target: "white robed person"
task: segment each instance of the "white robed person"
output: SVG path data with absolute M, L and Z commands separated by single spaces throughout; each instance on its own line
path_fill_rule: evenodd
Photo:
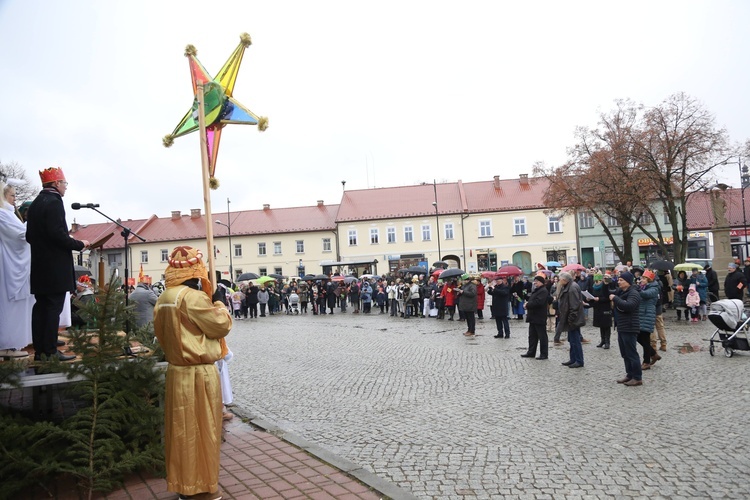
M 34 302 L 34 298 L 30 291 L 30 279 L 31 253 L 30 246 L 25 240 L 26 224 L 18 217 L 14 203 L 16 182 L 10 179 L 7 185 L 0 184 L 3 195 L 0 208 L 0 357 L 26 357 L 28 352 L 21 350 L 32 343 L 31 324 L 31 314 Z

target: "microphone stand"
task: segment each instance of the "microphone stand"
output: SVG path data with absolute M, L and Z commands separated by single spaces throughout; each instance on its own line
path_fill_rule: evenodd
M 128 283 L 129 277 L 129 258 L 128 239 L 131 234 L 139 239 L 143 242 L 147 241 L 135 232 L 121 223 L 98 210 L 98 209 L 92 206 L 83 206 L 82 204 L 81 208 L 90 208 L 115 224 L 122 229 L 121 234 L 124 239 L 125 263 L 124 273 L 125 275 L 125 301 L 126 309 L 129 305 Z M 125 332 L 129 334 L 129 320 L 126 318 L 125 327 Z

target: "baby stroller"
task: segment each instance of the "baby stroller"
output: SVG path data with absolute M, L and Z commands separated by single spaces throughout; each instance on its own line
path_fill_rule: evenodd
M 708 314 L 708 318 L 717 329 L 711 336 L 709 354 L 714 357 L 715 351 L 714 343 L 720 342 L 725 351 L 725 357 L 732 357 L 735 350 L 741 350 L 746 351 L 750 350 L 750 344 L 748 341 L 748 330 L 750 327 L 750 317 L 744 310 L 743 301 L 736 299 L 724 299 L 712 303 Z
M 288 298 L 288 304 L 289 306 L 287 310 L 287 314 L 291 314 L 298 315 L 300 311 L 299 306 L 299 302 L 300 302 L 298 294 L 294 293 L 291 293 Z

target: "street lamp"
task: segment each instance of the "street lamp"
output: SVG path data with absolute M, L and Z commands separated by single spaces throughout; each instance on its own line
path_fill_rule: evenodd
M 743 234 L 744 248 L 745 250 L 743 259 L 747 259 L 750 255 L 748 252 L 747 223 L 745 203 L 745 190 L 750 184 L 750 175 L 747 164 L 743 165 L 742 166 L 741 157 L 738 157 L 738 165 L 740 173 L 741 185 L 741 196 L 743 220 Z
M 440 243 L 440 237 L 439 216 L 437 198 L 436 183 L 433 179 L 434 196 L 434 200 L 432 204 L 435 209 L 436 221 L 436 230 L 438 250 L 438 261 L 442 260 L 441 250 Z
M 230 261 L 229 266 L 230 278 L 230 282 L 233 283 L 235 278 L 233 271 L 233 263 L 232 259 L 233 255 L 233 249 L 231 239 L 231 221 L 229 207 L 230 201 L 227 197 L 227 216 L 228 224 L 226 224 L 221 221 L 214 221 L 218 224 L 227 227 L 228 231 L 229 253 L 229 257 Z

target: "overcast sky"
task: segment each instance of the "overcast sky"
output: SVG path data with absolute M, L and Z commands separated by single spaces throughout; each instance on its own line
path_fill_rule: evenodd
M 203 207 L 198 134 L 178 138 L 170 149 L 162 147 L 161 138 L 172 131 L 193 100 L 185 46 L 193 43 L 206 70 L 215 75 L 246 31 L 253 37 L 241 66 L 234 96 L 256 114 L 269 117 L 269 129 L 262 133 L 252 126 L 228 125 L 223 132 L 216 176 L 222 184 L 212 195 L 214 212 L 225 211 L 228 197 L 234 210 L 311 205 L 320 199 L 330 204 L 339 203 L 344 179 L 348 190 L 463 179 L 467 182 L 529 175 L 536 160 L 552 165 L 564 162 L 576 125 L 595 126 L 598 112 L 611 109 L 615 99 L 628 98 L 652 107 L 679 90 L 701 100 L 737 143 L 750 138 L 750 27 L 750 1 L 465 1 L 253 1 L 221 2 L 172 1 L 0 0 L 0 63 L 3 109 L 0 121 L 0 163 L 18 162 L 37 180 L 40 168 L 62 166 L 70 184 L 65 202 L 99 202 L 102 211 L 116 218 L 143 218 Z M 68 210 L 68 219 L 84 223 L 106 222 L 98 213 Z M 721 175 L 730 186 L 740 184 L 736 165 Z

